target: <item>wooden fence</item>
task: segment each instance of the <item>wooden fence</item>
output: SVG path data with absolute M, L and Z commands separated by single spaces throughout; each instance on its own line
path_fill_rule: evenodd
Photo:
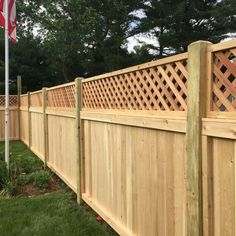
M 82 190 L 82 199 L 91 206 L 122 235 L 185 235 L 185 211 L 186 199 L 182 193 L 186 193 L 185 184 L 185 164 L 186 160 L 185 145 L 187 94 L 187 60 L 188 56 L 186 53 L 154 62 L 82 81 L 82 89 L 83 105 L 81 115 L 81 127 L 83 140 L 82 146 L 84 182 Z
M 192 236 L 202 235 L 229 236 L 236 235 L 236 64 L 236 40 L 214 45 L 208 42 L 199 41 L 190 45 L 186 53 L 87 79 L 76 79 L 75 82 L 51 88 L 44 88 L 40 91 L 20 96 L 20 138 L 53 170 L 77 193 L 79 203 L 83 200 L 104 218 L 120 235 L 181 236 L 185 235 Z
M 27 144 L 33 152 L 41 158 L 45 163 L 49 167 L 58 175 L 76 192 L 77 190 L 77 158 L 75 144 L 76 140 L 75 111 L 75 84 L 73 83 L 63 85 L 50 88 L 43 88 L 42 90 L 26 94 L 20 96 L 21 100 L 20 112 L 21 132 L 21 140 Z

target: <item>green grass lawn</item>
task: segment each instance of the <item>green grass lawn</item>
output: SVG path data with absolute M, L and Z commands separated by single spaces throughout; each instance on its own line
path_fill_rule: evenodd
M 86 207 L 79 207 L 71 201 L 71 194 L 61 191 L 62 192 L 57 192 L 46 195 L 29 198 L 16 198 L 5 200 L 0 200 L 0 213 L 1 217 L 0 224 L 0 236 L 12 236 L 14 235 L 21 236 L 37 235 L 42 236 L 60 235 L 67 236 L 79 235 L 83 236 L 116 235 L 105 223 L 100 223 L 96 221 L 95 216 L 90 210 L 86 210 Z
M 70 236 L 76 235 L 81 236 L 117 235 L 105 222 L 96 222 L 96 215 L 87 205 L 79 206 L 75 203 L 75 194 L 69 190 L 63 189 L 62 190 L 55 192 L 38 196 L 30 197 L 15 197 L 8 199 L 0 199 L 0 235 L 3 236 L 41 236 L 39 235 L 46 236 L 61 236 L 59 235 Z M 32 152 L 28 150 L 26 146 L 19 142 L 12 142 L 10 146 L 12 155 L 16 159 L 21 158 L 25 159 L 27 155 L 36 166 L 40 163 L 33 161 L 35 156 Z M 3 143 L 0 143 L 0 155 L 3 154 Z

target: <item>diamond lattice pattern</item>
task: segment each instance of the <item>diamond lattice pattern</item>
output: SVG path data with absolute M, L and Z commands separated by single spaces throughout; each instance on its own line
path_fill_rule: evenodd
M 17 106 L 18 102 L 18 96 L 14 95 L 10 95 L 9 98 L 9 106 Z M 5 106 L 5 96 L 0 96 L 0 106 Z
M 152 67 L 147 69 L 137 70 L 136 71 L 109 77 L 97 80 L 93 80 L 83 83 L 83 109 L 118 109 L 141 110 L 152 110 L 175 111 L 185 111 L 187 108 L 186 102 L 187 96 L 187 79 L 188 75 L 187 70 L 187 60 L 188 59 L 176 62 Z
M 75 100 L 75 86 L 73 83 L 73 85 L 57 88 L 50 90 L 47 91 L 47 106 L 56 108 L 59 107 L 71 108 L 75 108 L 76 103 Z
M 213 101 L 212 105 L 213 111 L 225 111 L 227 112 L 232 111 L 236 111 L 236 48 L 228 50 L 214 53 L 213 68 Z

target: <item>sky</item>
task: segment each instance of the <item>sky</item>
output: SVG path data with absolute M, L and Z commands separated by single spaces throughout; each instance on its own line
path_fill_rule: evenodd
M 127 44 L 129 53 L 130 52 L 132 52 L 135 46 L 141 45 L 140 46 L 146 43 L 147 44 L 151 44 L 155 46 L 158 46 L 159 45 L 157 41 L 153 38 L 140 34 L 139 35 L 133 36 L 127 39 L 128 43 Z

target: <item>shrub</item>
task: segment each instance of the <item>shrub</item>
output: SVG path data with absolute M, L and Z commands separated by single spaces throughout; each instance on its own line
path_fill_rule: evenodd
M 27 184 L 31 182 L 32 181 L 32 177 L 29 173 L 29 175 L 22 175 L 17 178 L 17 185 L 18 185 L 22 186 Z
M 50 176 L 48 172 L 44 171 L 39 171 L 41 172 L 36 172 L 31 174 L 31 176 L 33 183 L 34 186 L 39 188 L 40 189 L 47 189 L 49 185 L 50 181 Z
M 4 152 L 2 151 L 0 151 L 0 161 L 4 161 Z
M 23 173 L 27 173 L 26 174 L 34 172 L 34 171 L 42 168 L 43 164 L 43 162 L 35 157 L 33 156 L 27 156 L 21 155 L 23 156 L 17 155 L 19 156 L 12 156 L 11 161 L 10 169 L 12 178 L 16 178 L 19 175 Z
M 50 180 L 51 178 L 49 173 L 45 171 L 38 171 L 40 172 L 35 172 L 30 174 L 22 175 L 18 177 L 16 182 L 17 184 L 17 186 L 22 186 L 26 185 L 30 183 L 32 183 L 34 187 L 38 187 L 40 189 L 47 189 L 50 183 Z
M 0 190 L 4 188 L 4 187 L 7 183 L 9 181 L 9 177 L 7 167 L 5 162 L 1 160 L 0 161 Z
M 15 183 L 13 182 L 7 182 L 4 187 L 0 192 L 0 196 L 3 197 L 10 197 L 16 195 L 17 191 L 17 188 Z

